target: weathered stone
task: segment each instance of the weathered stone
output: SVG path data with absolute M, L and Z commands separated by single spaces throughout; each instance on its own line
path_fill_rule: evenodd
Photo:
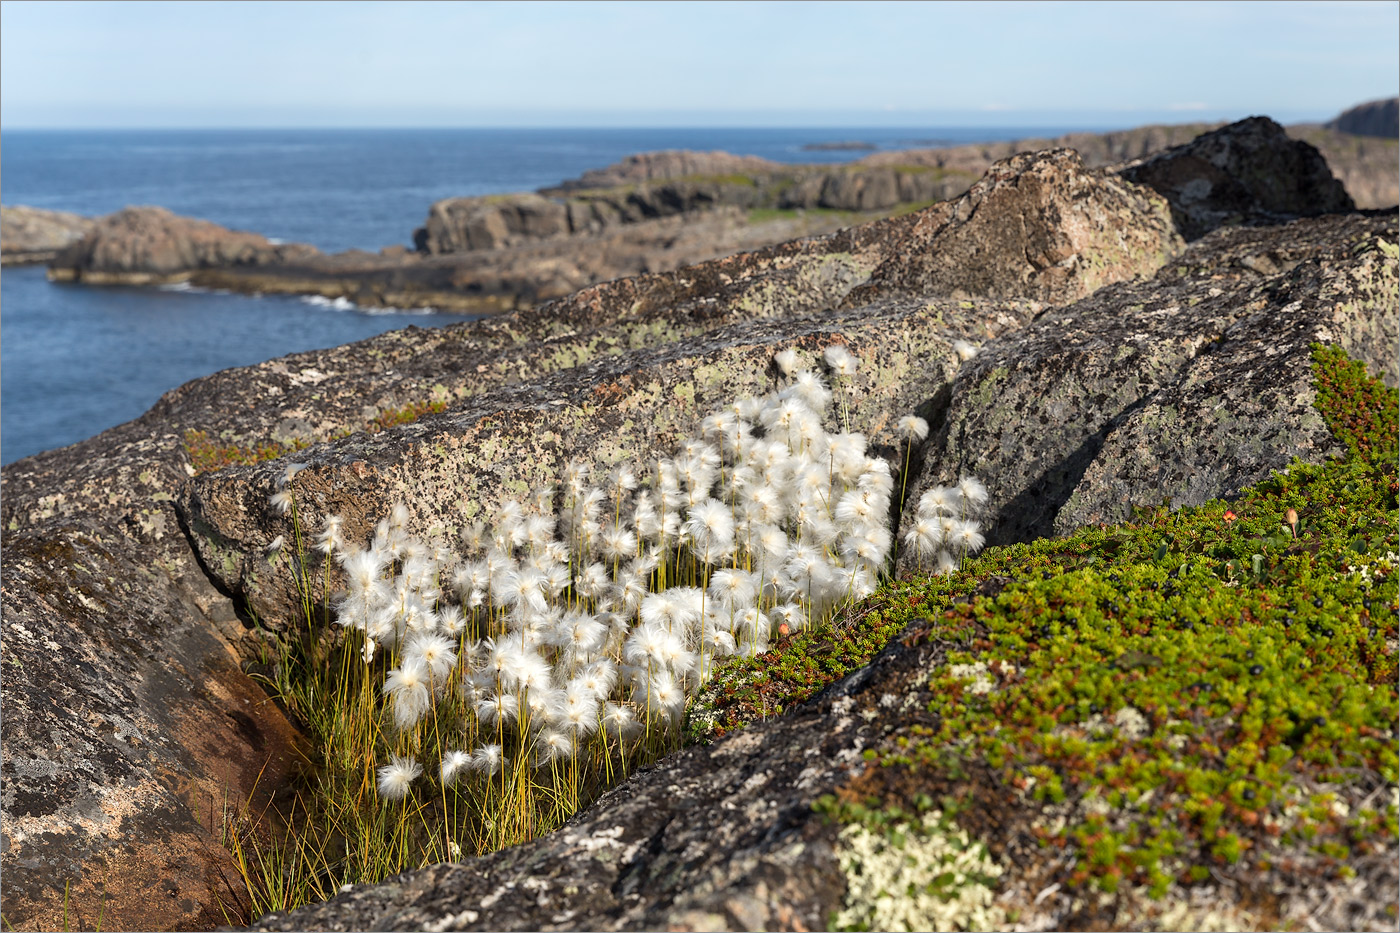
M 1297 140 L 1290 140 L 1282 127 L 1266 117 L 1253 117 L 1203 135 L 1188 143 L 1119 168 L 1122 177 L 1157 190 L 1171 203 L 1173 216 L 1183 236 L 1190 241 L 1223 224 L 1274 223 L 1288 218 L 1354 210 L 1355 204 L 1314 147 Z
M 1089 170 L 1072 150 L 1048 150 L 1013 157 L 995 164 L 985 178 L 960 198 L 922 210 L 893 240 L 870 282 L 845 297 L 845 307 L 854 307 L 879 295 L 920 293 L 966 297 L 1028 297 L 1057 304 L 1077 299 L 1112 281 L 1152 273 L 1180 249 L 1181 243 L 1172 226 L 1165 201 L 1102 171 Z
M 226 825 L 247 808 L 259 814 L 300 765 L 293 728 L 241 670 L 229 646 L 244 628 L 192 559 L 167 504 L 125 521 L 109 513 L 110 522 L 54 519 L 5 537 L 3 664 L 3 859 L 5 921 L 16 929 L 203 929 L 248 913 L 246 889 L 223 843 Z
M 0 206 L 0 264 L 8 265 L 48 262 L 63 248 L 82 237 L 93 225 L 94 219 L 71 213 L 38 209 L 24 206 Z
M 82 238 L 62 249 L 49 263 L 49 278 L 61 281 L 96 283 L 145 284 L 183 280 L 196 270 L 234 266 L 265 266 L 305 260 L 318 252 L 304 244 L 273 244 L 261 235 L 230 230 L 205 221 L 180 217 L 161 207 L 131 207 L 99 219 Z
M 1299 221 L 1281 227 L 1223 229 L 1198 241 L 1149 281 L 1113 285 L 1078 303 L 1043 313 L 1032 325 L 988 344 L 960 371 L 927 450 L 918 489 L 973 473 L 990 488 L 988 542 L 1002 544 L 1065 532 L 1088 522 L 1125 519 L 1133 505 L 1196 504 L 1261 480 L 1297 455 L 1316 462 L 1333 446 L 1312 405 L 1310 342 L 1340 344 L 1395 382 L 1395 217 L 1351 214 Z
M 1222 324 L 1214 341 L 1203 344 L 1170 381 L 1132 403 L 1118 416 L 1067 502 L 1055 518 L 1055 533 L 1065 533 L 1085 524 L 1127 519 L 1132 507 L 1170 501 L 1174 507 L 1198 505 L 1212 498 L 1233 495 L 1286 466 L 1294 456 L 1318 463 L 1329 452 L 1340 453 L 1314 406 L 1310 347 L 1314 342 L 1340 346 L 1392 386 L 1397 383 L 1397 229 L 1393 215 L 1364 224 L 1316 224 L 1317 255 L 1288 273 L 1238 296 L 1238 311 Z M 1154 329 L 1148 339 L 1165 337 Z
M 488 516 L 507 498 L 526 498 L 533 489 L 556 481 L 568 461 L 578 459 L 604 469 L 628 461 L 648 469 L 657 452 L 673 450 L 709 412 L 742 396 L 763 394 L 775 386 L 774 354 L 786 347 L 797 348 L 808 361 L 819 360 L 823 347 L 841 342 L 863 362 L 858 373 L 838 384 L 851 424 L 893 451 L 893 420 L 924 407 L 957 368 L 954 340 L 980 340 L 1023 325 L 1037 307 L 1029 302 L 987 302 L 965 307 L 950 300 L 888 302 L 847 312 L 737 324 L 653 349 L 596 359 L 477 395 L 454 410 L 381 435 L 362 435 L 298 452 L 297 458 L 308 466 L 296 476 L 297 511 L 306 533 L 330 513 L 342 516 L 347 541 L 364 541 L 395 502 L 409 506 L 413 533 L 451 540 L 474 519 Z M 267 627 L 280 628 L 295 620 L 301 599 L 296 561 L 286 550 L 267 555 L 269 542 L 293 539 L 292 515 L 278 515 L 268 502 L 284 467 L 274 463 L 223 470 L 194 478 L 180 495 L 180 509 L 202 562 L 227 590 L 237 593 Z

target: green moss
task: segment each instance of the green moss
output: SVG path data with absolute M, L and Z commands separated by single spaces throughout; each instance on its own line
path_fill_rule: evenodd
M 1396 784 L 1397 762 L 1397 530 L 1396 395 L 1335 349 L 1316 349 L 1317 407 L 1350 454 L 1319 466 L 1298 463 L 1233 499 L 1182 510 L 1150 509 L 1117 526 L 1086 528 L 1068 537 L 989 550 L 952 577 L 912 578 L 889 584 L 828 631 L 802 634 L 757 660 L 722 666 L 700 712 L 696 735 L 714 734 L 792 706 L 871 658 L 894 633 L 942 659 L 908 683 L 923 710 L 866 753 L 887 776 L 877 808 L 908 808 L 914 789 L 955 786 L 974 770 L 1002 802 L 1020 799 L 1043 817 L 1022 827 L 1051 851 L 1072 853 L 1071 867 L 1057 880 L 1069 888 L 1114 892 L 1127 883 L 1160 897 L 1171 885 L 1209 878 L 1211 869 L 1243 863 L 1264 871 L 1283 852 L 1302 851 L 1337 877 L 1353 855 L 1382 852 L 1397 835 L 1397 809 L 1388 793 L 1370 808 L 1347 810 L 1336 803 L 1348 787 Z

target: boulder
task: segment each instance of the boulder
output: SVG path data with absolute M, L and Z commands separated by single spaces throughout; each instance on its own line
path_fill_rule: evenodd
M 1164 195 L 1171 202 L 1173 216 L 1183 236 L 1190 241 L 1225 223 L 1273 223 L 1287 218 L 1353 210 L 1356 206 L 1318 151 L 1309 144 L 1289 138 L 1282 127 L 1266 117 L 1253 117 L 1203 135 L 1186 144 L 1128 164 L 1117 169 L 1125 179 L 1150 187 Z
M 182 217 L 160 207 L 131 207 L 99 219 L 83 237 L 62 249 L 49 263 L 49 278 L 58 281 L 78 281 L 93 284 L 148 284 L 184 280 L 195 271 L 214 268 L 276 265 L 305 260 L 317 254 L 315 248 L 301 244 L 274 244 L 261 235 L 230 230 L 206 221 Z
M 1112 285 L 1079 302 L 1047 311 L 1027 327 L 987 344 L 958 372 L 945 406 L 938 411 L 915 489 L 973 474 L 989 487 L 987 542 L 1009 544 L 1129 517 L 1134 506 L 1191 505 L 1234 493 L 1286 466 L 1294 455 L 1316 462 L 1337 450 L 1312 405 L 1310 346 L 1314 341 L 1341 345 L 1394 385 L 1397 338 L 1393 307 L 1396 282 L 1394 215 L 1350 214 L 1298 221 L 1277 227 L 1221 229 L 1196 242 L 1150 280 Z
M 890 292 L 949 295 L 963 298 L 1020 296 L 1059 304 L 1080 297 L 1109 282 L 1153 272 L 1179 250 L 1181 241 L 1174 231 L 1166 203 L 1145 190 L 1101 171 L 1088 169 L 1073 150 L 1046 150 L 1016 156 L 998 163 L 962 197 L 920 211 L 892 237 L 882 265 L 873 272 L 869 282 L 846 297 L 845 307 L 854 307 Z
M 1395 139 L 1400 136 L 1400 98 L 1393 97 L 1366 102 L 1348 109 L 1325 125 L 1328 129 L 1347 134 Z
M 44 210 L 25 206 L 0 206 L 0 263 L 6 265 L 48 262 L 63 248 L 82 237 L 94 224 L 94 219 L 66 212 Z

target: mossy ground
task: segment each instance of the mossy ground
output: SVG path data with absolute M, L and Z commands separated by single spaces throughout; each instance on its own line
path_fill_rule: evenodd
M 1297 464 L 1230 500 L 1174 511 L 1165 506 L 1141 513 L 1131 522 L 988 551 L 952 576 L 895 581 L 853 610 L 835 630 L 800 634 L 766 656 L 724 669 L 693 718 L 692 734 L 704 739 L 790 707 L 867 661 L 896 633 L 908 647 L 933 646 L 938 663 L 911 674 L 909 687 L 919 706 L 865 754 L 874 766 L 826 807 L 844 822 L 940 807 L 1004 853 L 1044 852 L 1035 882 L 1100 896 L 1128 889 L 1158 898 L 1171 887 L 1271 870 L 1322 882 L 1350 877 L 1359 861 L 1393 852 L 1397 830 L 1397 519 L 1397 396 L 1336 349 L 1316 349 L 1317 405 L 1348 455 L 1321 465 Z M 1080 924 L 1114 923 L 1101 909 L 1077 917 Z M 1255 916 L 1270 916 L 1269 896 L 1260 893 Z

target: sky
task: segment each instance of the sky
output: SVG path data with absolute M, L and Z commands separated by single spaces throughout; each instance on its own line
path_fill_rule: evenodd
M 1400 2 L 1375 2 L 772 2 L 71 2 L 4 0 L 0 4 L 0 128 L 631 126 L 1123 126 L 1269 115 L 1285 123 L 1328 119 L 1355 103 L 1395 95 L 1400 84 Z

